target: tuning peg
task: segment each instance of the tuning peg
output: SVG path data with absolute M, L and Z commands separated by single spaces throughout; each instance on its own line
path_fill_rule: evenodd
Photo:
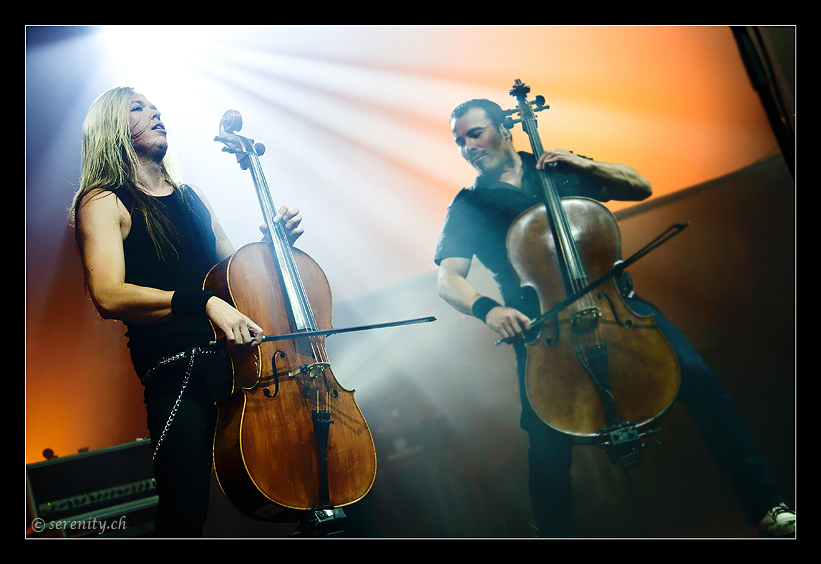
M 531 105 L 535 106 L 535 111 L 541 111 L 549 108 L 550 106 L 545 104 L 545 98 L 541 95 L 537 95 L 531 103 Z
M 502 123 L 505 128 L 508 129 L 512 129 L 515 124 L 520 122 L 521 120 L 517 119 L 515 120 L 509 116 L 504 118 Z

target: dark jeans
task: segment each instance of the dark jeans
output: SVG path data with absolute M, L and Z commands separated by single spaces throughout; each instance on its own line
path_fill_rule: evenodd
M 155 521 L 156 535 L 162 537 L 200 537 L 206 520 L 211 482 L 212 450 L 217 413 L 215 403 L 227 397 L 231 390 L 232 380 L 230 363 L 223 355 L 212 354 L 197 357 L 190 377 L 174 420 L 168 429 L 154 460 L 154 471 L 159 501 Z M 189 361 L 187 357 L 170 365 L 160 368 L 146 381 L 144 395 L 147 413 L 147 420 L 153 448 L 155 448 L 179 394 Z
M 642 300 L 624 298 L 630 308 L 640 315 L 655 314 L 656 324 L 671 344 L 679 359 L 681 371 L 681 385 L 677 400 L 686 406 L 715 463 L 728 475 L 750 525 L 756 526 L 768 510 L 782 500 L 774 485 L 769 471 L 735 403 L 730 399 L 715 373 L 705 364 L 696 350 L 683 334 L 656 309 Z M 529 483 L 532 506 L 540 537 L 569 537 L 577 535 L 570 473 L 573 441 L 572 437 L 554 430 L 541 422 L 523 399 L 522 428 L 528 432 L 530 440 L 529 458 Z M 524 357 L 518 356 L 518 372 L 521 386 L 524 379 Z

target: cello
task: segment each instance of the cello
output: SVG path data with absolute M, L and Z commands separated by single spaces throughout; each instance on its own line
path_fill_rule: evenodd
M 648 252 L 648 247 L 627 261 L 621 259 L 621 235 L 615 217 L 604 205 L 590 198 L 578 197 L 561 198 L 548 169 L 539 174 L 541 203 L 523 212 L 510 226 L 506 242 L 510 261 L 520 278 L 523 291 L 536 293 L 542 312 L 526 337 L 525 391 L 531 406 L 544 423 L 584 444 L 596 444 L 611 450 L 611 460 L 626 466 L 638 462 L 642 437 L 658 431 L 648 428 L 670 408 L 678 392 L 680 381 L 680 367 L 672 347 L 656 325 L 652 316 L 636 315 L 626 304 L 613 278 L 627 265 Z M 540 95 L 532 103 L 526 99 L 530 89 L 518 79 L 509 93 L 517 100 L 517 109 L 506 112 L 506 126 L 521 122 L 530 140 L 534 156 L 538 159 L 543 152 L 534 112 L 548 109 Z M 516 113 L 520 116 L 515 120 L 509 117 Z
M 375 479 L 377 460 L 373 441 L 368 425 L 354 399 L 354 391 L 343 388 L 334 376 L 324 345 L 325 336 L 331 334 L 332 304 L 330 285 L 318 264 L 305 253 L 290 246 L 282 223 L 276 220 L 276 210 L 258 159 L 265 147 L 235 133 L 243 127 L 240 113 L 230 109 L 220 121 L 220 135 L 215 140 L 224 143 L 223 151 L 235 154 L 242 168 L 250 170 L 271 240 L 247 244 L 210 270 L 203 285 L 272 332 L 258 347 L 229 350 L 233 371 L 232 396 L 218 404 L 218 418 L 213 447 L 215 473 L 223 493 L 240 512 L 258 520 L 288 522 L 308 514 L 344 519 L 344 513 L 337 509 L 356 502 L 367 494 Z

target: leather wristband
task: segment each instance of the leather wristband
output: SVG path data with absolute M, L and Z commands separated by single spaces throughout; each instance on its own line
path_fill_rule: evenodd
M 502 305 L 490 298 L 483 296 L 476 300 L 473 304 L 471 310 L 473 315 L 484 322 L 489 311 L 496 307 L 500 307 Z
M 176 318 L 184 318 L 205 316 L 205 308 L 207 301 L 216 295 L 212 292 L 203 290 L 187 289 L 179 289 L 174 292 L 171 303 L 172 315 Z

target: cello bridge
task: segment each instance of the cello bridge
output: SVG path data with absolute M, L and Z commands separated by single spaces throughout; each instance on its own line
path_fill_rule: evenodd
M 288 378 L 294 378 L 299 376 L 306 375 L 313 380 L 322 374 L 326 368 L 330 367 L 330 363 L 324 362 L 319 362 L 317 363 L 305 364 L 287 374 Z
M 573 313 L 572 318 L 572 322 L 574 331 L 587 331 L 598 321 L 602 314 L 598 307 L 589 307 Z

